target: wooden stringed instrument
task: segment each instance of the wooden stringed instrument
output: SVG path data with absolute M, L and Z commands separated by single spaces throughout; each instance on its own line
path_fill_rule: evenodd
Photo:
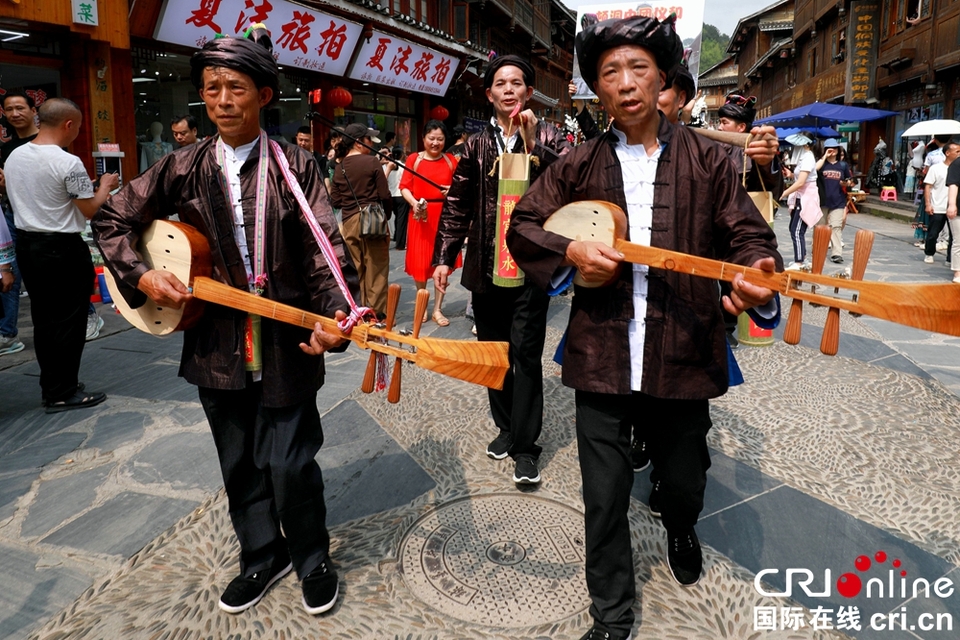
M 626 261 L 660 269 L 731 282 L 735 274 L 742 274 L 746 282 L 773 290 L 793 299 L 792 308 L 784 333 L 784 341 L 795 345 L 800 340 L 801 312 L 804 301 L 829 308 L 820 348 L 826 355 L 836 355 L 839 336 L 839 311 L 844 310 L 856 315 L 866 315 L 928 331 L 960 337 L 960 286 L 952 283 L 935 284 L 862 281 L 873 240 L 873 233 L 867 230 L 858 230 L 854 251 L 852 277 L 827 276 L 821 273 L 831 229 L 823 226 L 815 228 L 813 267 L 811 273 L 800 271 L 766 272 L 758 269 L 669 250 L 630 243 L 624 239 L 627 226 L 625 213 L 617 205 L 602 201 L 582 201 L 566 205 L 551 215 L 544 225 L 544 229 L 574 240 L 603 242 L 624 254 Z M 604 286 L 600 283 L 584 283 L 578 274 L 576 282 L 582 286 Z M 833 290 L 833 295 L 819 292 Z
M 508 343 L 453 340 L 419 336 L 419 325 L 427 300 L 418 298 L 414 334 L 393 330 L 393 318 L 399 298 L 399 285 L 391 291 L 391 317 L 387 325 L 360 322 L 348 335 L 339 330 L 336 320 L 257 296 L 211 279 L 211 260 L 207 239 L 188 224 L 158 219 L 142 235 L 138 248 L 142 259 L 150 268 L 170 271 L 191 288 L 194 300 L 179 309 L 165 308 L 151 301 L 136 309 L 130 308 L 123 299 L 112 276 L 106 276 L 107 285 L 121 315 L 137 328 L 148 333 L 161 336 L 189 328 L 201 318 L 203 301 L 221 305 L 309 329 L 319 322 L 325 331 L 351 341 L 360 347 L 411 362 L 424 369 L 491 388 L 501 389 L 509 366 Z M 399 400 L 399 375 L 395 375 L 388 396 L 393 403 Z

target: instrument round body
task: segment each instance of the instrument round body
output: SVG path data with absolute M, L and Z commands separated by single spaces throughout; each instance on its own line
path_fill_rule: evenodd
M 580 201 L 568 204 L 552 214 L 543 225 L 544 229 L 572 240 L 600 242 L 614 248 L 617 240 L 626 238 L 627 218 L 622 209 L 612 203 L 601 201 Z M 578 272 L 574 279 L 575 284 L 582 287 L 593 288 L 604 286 L 609 283 L 586 283 Z
M 158 219 L 145 229 L 136 248 L 142 260 L 149 268 L 171 272 L 188 287 L 196 276 L 210 276 L 213 269 L 208 240 L 193 227 L 184 223 Z M 201 318 L 204 301 L 194 298 L 179 309 L 160 306 L 148 298 L 145 304 L 135 309 L 131 308 L 120 294 L 115 281 L 109 269 L 104 269 L 106 283 L 117 309 L 126 320 L 141 331 L 160 336 L 190 328 Z

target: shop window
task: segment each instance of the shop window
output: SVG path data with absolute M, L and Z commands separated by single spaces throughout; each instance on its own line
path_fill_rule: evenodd
M 451 22 L 451 0 L 439 0 L 437 12 L 438 12 L 437 27 L 442 31 L 449 34 L 453 34 L 453 30 Z
M 809 79 L 814 78 L 817 72 L 817 52 L 815 47 L 811 47 L 811 49 L 808 54 L 807 63 L 807 78 Z
M 409 98 L 400 97 L 398 100 L 399 113 L 405 115 L 415 115 L 415 103 L 413 99 Z
M 382 94 L 378 94 L 376 101 L 376 105 L 377 111 L 380 111 L 394 113 L 397 111 L 397 100 L 395 96 Z

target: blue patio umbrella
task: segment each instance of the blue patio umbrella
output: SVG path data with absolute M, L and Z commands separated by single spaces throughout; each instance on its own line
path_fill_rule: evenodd
M 800 127 L 819 128 L 825 126 L 831 126 L 847 122 L 861 122 L 879 119 L 897 115 L 896 112 L 860 107 L 815 102 L 810 104 L 755 121 L 755 125 L 770 125 L 786 127 Z
M 796 127 L 792 128 L 776 128 L 777 138 L 783 140 L 792 135 L 803 132 L 807 132 L 812 134 L 818 138 L 837 138 L 842 137 L 840 133 L 829 127 L 821 127 L 817 129 L 809 128 Z

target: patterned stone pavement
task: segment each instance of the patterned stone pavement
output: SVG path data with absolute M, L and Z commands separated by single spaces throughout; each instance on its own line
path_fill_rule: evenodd
M 106 405 L 81 416 L 46 417 L 21 397 L 19 412 L 0 426 L 0 578 L 15 587 L 0 594 L 0 637 L 23 638 L 578 638 L 591 626 L 582 569 L 582 516 L 572 393 L 559 383 L 559 368 L 548 359 L 562 332 L 569 300 L 559 297 L 552 306 L 545 361 L 546 405 L 540 489 L 520 492 L 512 482 L 510 461 L 490 461 L 483 447 L 493 435 L 484 390 L 407 366 L 399 405 L 356 391 L 366 357 L 356 349 L 330 361 L 331 381 L 319 396 L 328 441 L 319 457 L 327 484 L 334 561 L 340 574 L 341 599 L 330 614 L 313 618 L 301 610 L 298 583 L 286 577 L 252 611 L 236 616 L 220 613 L 215 601 L 235 570 L 237 548 L 221 491 L 213 448 L 192 389 L 175 379 L 176 345 L 123 331 L 120 319 L 106 318 L 117 332 L 89 345 L 84 375 L 112 393 Z M 854 568 L 854 558 L 884 550 L 914 578 L 960 580 L 960 455 L 954 447 L 960 414 L 949 361 L 958 340 L 843 315 L 840 357 L 828 358 L 817 353 L 822 310 L 805 309 L 804 343 L 737 350 L 747 382 L 712 404 L 714 463 L 699 531 L 705 546 L 705 576 L 694 589 L 679 588 L 666 569 L 665 531 L 643 505 L 650 486 L 646 473 L 638 475 L 630 513 L 638 587 L 636 638 L 956 638 L 958 633 L 868 629 L 867 614 L 910 610 L 912 625 L 922 611 L 960 617 L 959 597 L 878 600 L 808 597 L 798 588 L 791 599 L 760 595 L 753 576 L 768 568 L 766 591 L 783 590 L 782 575 L 789 567 L 809 567 L 816 589 Z M 859 216 L 849 224 L 874 227 L 879 235 L 867 278 L 930 281 L 947 274 L 924 266 L 899 223 Z M 811 629 L 811 611 L 854 604 L 864 612 L 862 630 Z M 35 387 L 30 360 L 0 372 L 0 393 L 29 397 Z M 469 338 L 462 291 L 454 291 L 446 305 L 451 327 L 427 329 L 445 337 Z M 798 629 L 757 630 L 756 611 L 773 611 L 776 621 L 784 610 L 807 621 Z M 401 322 L 412 314 L 412 291 L 404 291 Z M 87 359 L 112 364 L 115 372 L 89 371 Z M 879 561 L 861 577 L 886 576 Z

